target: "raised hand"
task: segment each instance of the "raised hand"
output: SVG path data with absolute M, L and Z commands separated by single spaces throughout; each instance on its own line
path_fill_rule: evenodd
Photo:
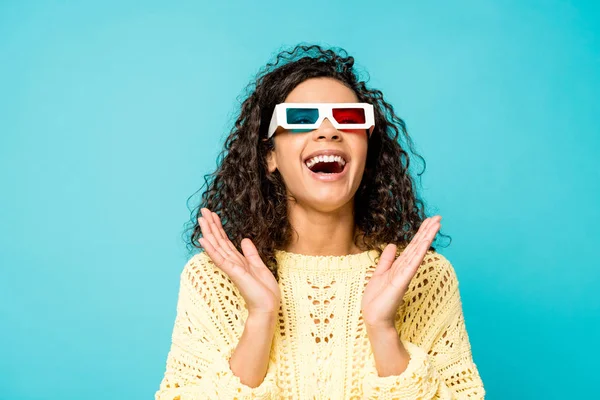
M 361 304 L 363 319 L 368 327 L 375 328 L 385 328 L 394 327 L 395 316 L 410 282 L 421 264 L 425 255 L 441 226 L 440 221 L 442 217 L 438 215 L 427 219 L 421 225 L 416 235 L 397 259 L 395 256 L 397 247 L 393 244 L 389 244 L 384 248 L 377 266 L 364 292 Z
M 239 290 L 246 303 L 250 315 L 259 316 L 276 316 L 279 309 L 281 297 L 279 286 L 274 276 L 261 259 L 255 246 L 250 239 L 246 238 L 242 240 L 241 244 L 243 255 L 237 250 L 224 231 L 221 221 L 217 214 L 205 208 L 201 209 L 202 216 L 198 220 L 203 237 L 198 240 L 216 266 L 224 271 Z

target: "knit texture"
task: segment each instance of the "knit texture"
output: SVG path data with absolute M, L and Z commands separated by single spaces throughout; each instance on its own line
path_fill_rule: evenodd
M 186 264 L 180 277 L 180 287 L 171 346 L 167 356 L 165 373 L 154 400 L 237 399 L 390 399 L 414 400 L 443 399 L 483 399 L 485 392 L 477 367 L 473 360 L 464 318 L 456 273 L 450 262 L 442 254 L 429 250 L 410 284 L 396 317 L 396 327 L 402 342 L 410 355 L 407 369 L 397 376 L 379 377 L 360 309 L 362 294 L 376 266 L 377 252 L 373 250 L 347 256 L 307 256 L 278 250 L 276 253 L 282 298 L 277 327 L 273 339 L 267 373 L 262 383 L 254 388 L 244 385 L 229 367 L 229 360 L 242 334 L 248 314 L 245 302 L 239 291 L 224 272 L 214 265 L 206 253 L 195 254 Z

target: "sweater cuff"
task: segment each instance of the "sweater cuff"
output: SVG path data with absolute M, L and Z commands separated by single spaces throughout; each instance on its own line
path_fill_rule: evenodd
M 239 377 L 234 374 L 229 365 L 229 361 L 235 349 L 235 346 L 229 346 L 223 354 L 223 356 L 216 358 L 214 368 L 216 373 L 213 375 L 215 380 L 215 387 L 220 389 L 219 398 L 257 399 L 275 399 L 276 379 L 274 366 L 270 360 L 269 365 L 264 379 L 259 386 L 253 388 L 242 383 Z
M 410 356 L 410 359 L 406 369 L 399 375 L 394 375 L 383 377 L 379 376 L 374 366 L 367 372 L 363 381 L 363 393 L 366 399 L 387 399 L 398 398 L 410 400 L 413 399 L 428 399 L 433 397 L 437 391 L 439 384 L 439 375 L 429 360 L 427 352 L 415 344 L 402 340 L 403 344 Z

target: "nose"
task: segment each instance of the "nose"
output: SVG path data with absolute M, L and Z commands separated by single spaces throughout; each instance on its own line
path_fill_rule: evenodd
M 328 118 L 325 118 L 319 128 L 313 131 L 313 140 L 319 140 L 317 141 L 328 140 L 339 141 L 342 137 L 340 133 L 331 123 Z

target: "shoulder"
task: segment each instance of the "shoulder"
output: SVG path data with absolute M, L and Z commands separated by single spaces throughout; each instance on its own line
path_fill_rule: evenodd
M 180 277 L 182 285 L 186 285 L 194 288 L 196 292 L 205 295 L 210 295 L 212 298 L 216 292 L 225 287 L 225 285 L 230 286 L 232 283 L 228 276 L 219 268 L 215 265 L 210 257 L 204 251 L 191 256 L 186 263 L 181 273 Z
M 449 260 L 443 255 L 433 250 L 428 250 L 425 255 L 421 264 L 410 282 L 406 292 L 403 297 L 403 301 L 399 310 L 399 321 L 407 323 L 404 329 L 411 330 L 410 337 L 419 337 L 418 341 L 423 341 L 426 336 L 435 332 L 431 328 L 430 320 L 445 320 L 444 315 L 450 313 L 458 307 L 459 294 L 458 289 L 458 282 L 454 268 Z
M 436 297 L 445 297 L 452 292 L 458 289 L 458 278 L 455 270 L 450 260 L 443 255 L 433 250 L 428 250 L 425 255 L 421 264 L 412 279 L 405 297 L 411 298 L 415 296 L 420 297 L 427 295 L 435 300 Z
M 204 252 L 200 252 L 195 254 L 189 258 L 181 272 L 181 279 L 189 281 L 199 278 L 206 277 L 209 267 L 210 259 Z
M 425 275 L 429 274 L 431 276 L 436 277 L 440 280 L 447 283 L 453 281 L 457 281 L 457 277 L 456 272 L 450 260 L 440 253 L 433 250 L 428 250 L 426 253 L 420 266 L 418 272 L 420 271 Z
M 197 253 L 190 257 L 183 268 L 182 275 L 186 275 L 190 277 L 208 277 L 215 278 L 211 275 L 218 275 L 224 279 L 228 279 L 227 275 L 219 268 L 215 265 L 211 258 L 208 256 L 206 252 L 202 251 L 202 252 Z
M 180 301 L 184 310 L 193 318 L 194 323 L 205 327 L 209 324 L 218 324 L 218 332 L 235 332 L 239 338 L 239 327 L 243 328 L 242 320 L 238 314 L 242 308 L 239 302 L 239 293 L 225 272 L 220 269 L 204 251 L 191 256 L 186 263 L 181 273 L 180 293 Z
M 410 283 L 399 311 L 398 322 L 402 335 L 414 343 L 420 345 L 429 350 L 440 337 L 445 337 L 446 333 L 451 334 L 456 333 L 457 323 L 462 318 L 462 305 L 459 292 L 457 275 L 453 266 L 449 259 L 436 251 L 428 250 L 425 255 L 422 262 Z M 449 336 L 444 340 L 450 340 Z

